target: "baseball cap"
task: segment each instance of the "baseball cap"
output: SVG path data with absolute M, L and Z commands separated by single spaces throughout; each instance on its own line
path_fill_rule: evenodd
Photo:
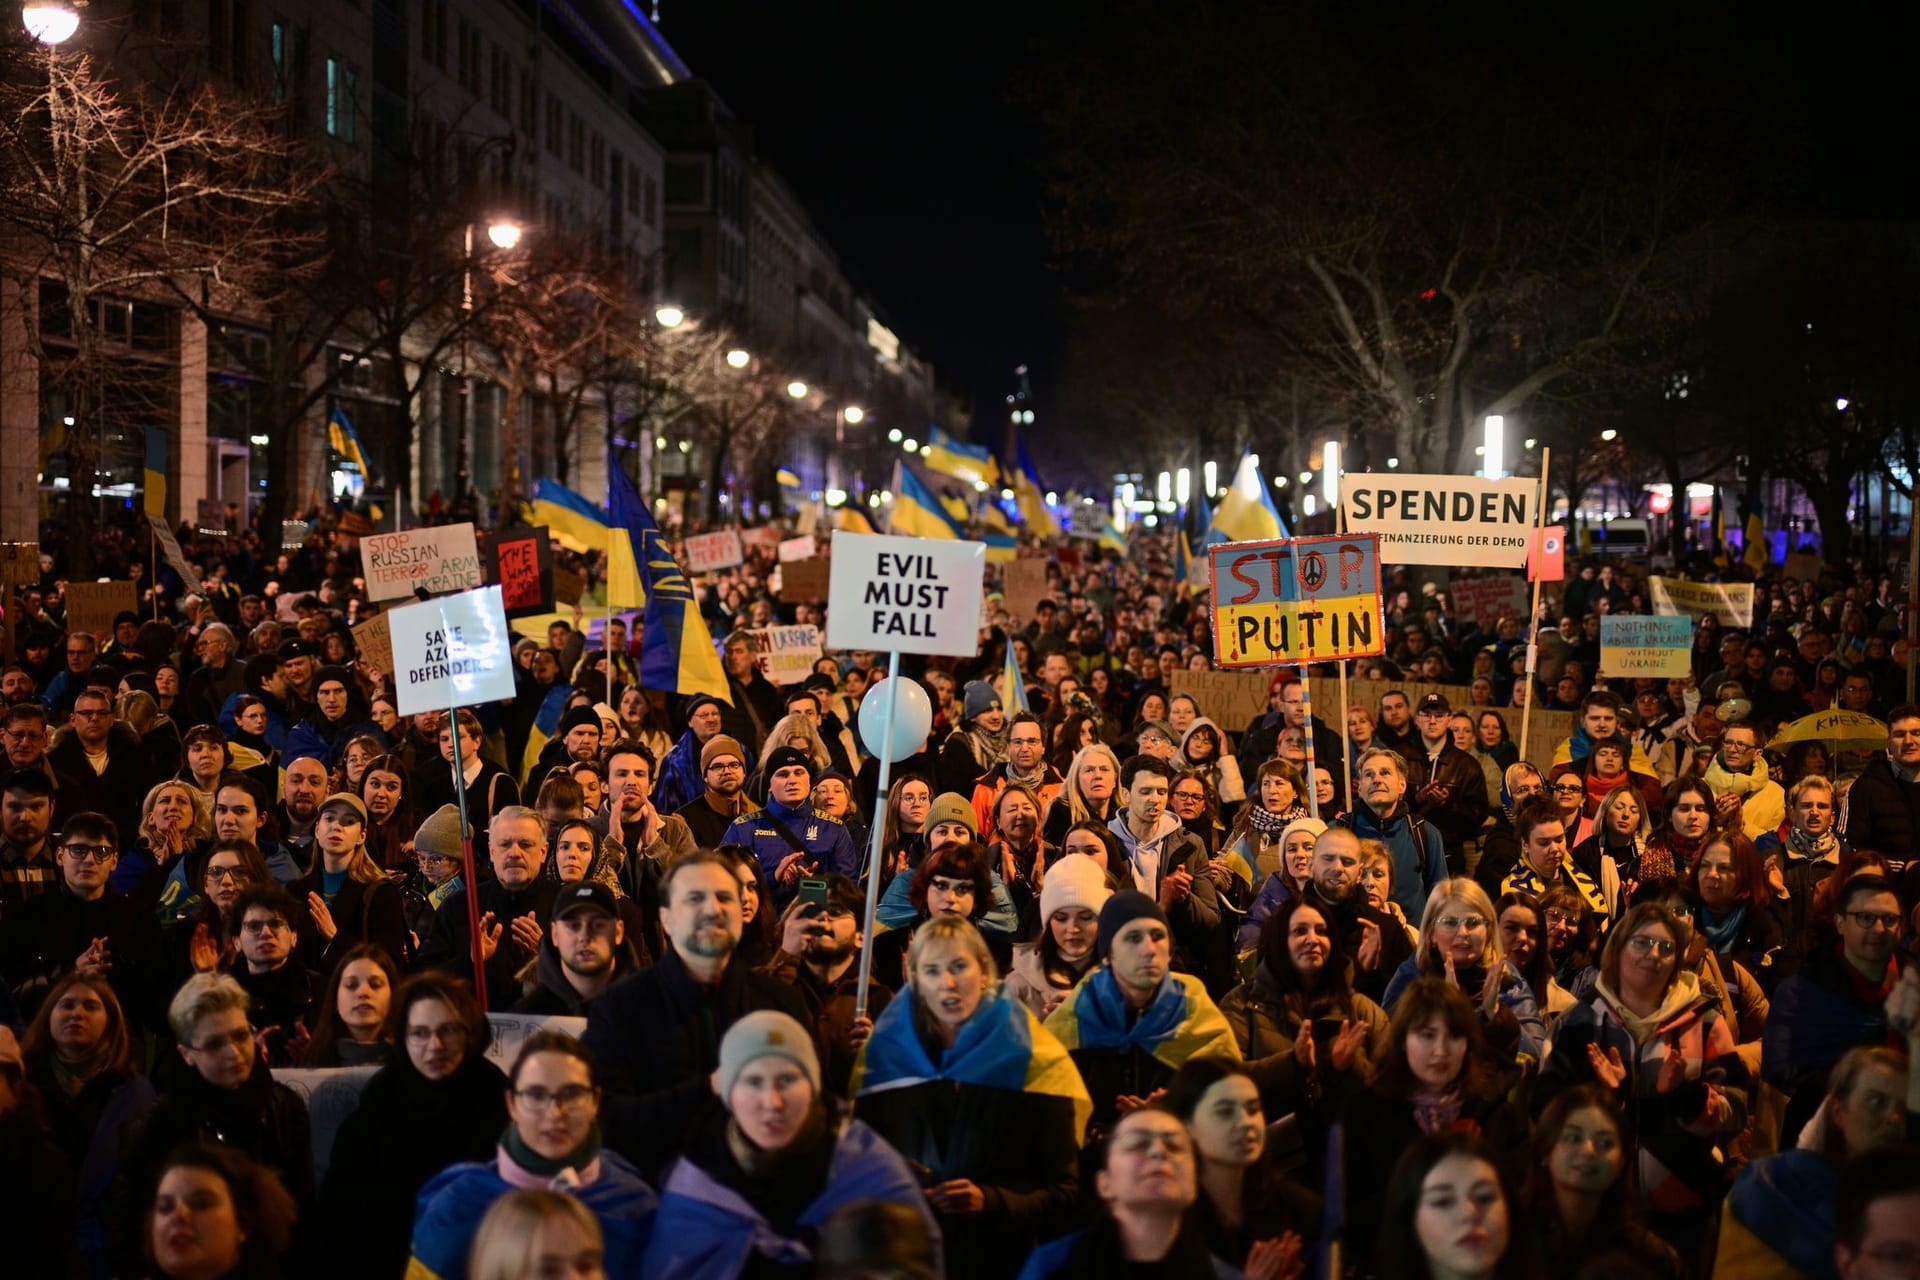
M 590 909 L 598 910 L 610 918 L 619 919 L 619 914 L 616 899 L 611 889 L 597 881 L 588 880 L 564 887 L 554 900 L 551 918 L 560 919 L 573 912 Z

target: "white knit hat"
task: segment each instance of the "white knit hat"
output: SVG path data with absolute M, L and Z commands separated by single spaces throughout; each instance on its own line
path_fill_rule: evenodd
M 1111 895 L 1106 873 L 1092 858 L 1082 854 L 1072 854 L 1063 857 L 1046 870 L 1040 900 L 1040 917 L 1043 922 L 1051 919 L 1054 912 L 1062 908 L 1083 907 L 1097 915 Z

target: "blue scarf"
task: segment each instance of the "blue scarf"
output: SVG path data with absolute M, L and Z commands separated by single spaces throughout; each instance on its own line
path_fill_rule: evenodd
M 1747 910 L 1745 904 L 1737 907 L 1716 922 L 1714 917 L 1704 906 L 1697 915 L 1698 927 L 1716 953 L 1726 954 L 1739 935 Z

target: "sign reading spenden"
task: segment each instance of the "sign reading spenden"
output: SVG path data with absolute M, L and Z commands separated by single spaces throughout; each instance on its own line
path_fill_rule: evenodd
M 847 533 L 841 530 L 833 536 L 828 616 L 828 647 L 937 655 L 971 656 L 977 653 L 986 548 L 984 543 Z

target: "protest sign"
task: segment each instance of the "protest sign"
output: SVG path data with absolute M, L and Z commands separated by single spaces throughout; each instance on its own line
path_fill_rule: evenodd
M 1693 617 L 1712 614 L 1721 625 L 1748 628 L 1752 626 L 1754 589 L 1751 583 L 1697 583 L 1675 578 L 1653 576 L 1648 579 L 1650 597 L 1656 613 L 1664 615 L 1684 614 Z
M 1238 733 L 1247 725 L 1270 710 L 1269 693 L 1273 678 L 1264 672 L 1246 671 L 1197 671 L 1178 668 L 1173 674 L 1169 687 L 1169 696 L 1186 694 L 1192 697 L 1203 715 L 1213 719 L 1229 732 Z
M 201 574 L 185 557 L 171 528 L 162 517 L 148 514 L 147 518 L 154 537 L 158 544 L 162 559 L 177 573 L 188 591 L 199 592 L 202 588 Z
M 816 548 L 815 541 L 811 536 L 800 536 L 780 541 L 777 550 L 777 559 L 780 564 L 806 559 L 814 556 Z
M 1038 557 L 1022 557 L 1007 563 L 1002 568 L 1003 592 L 1008 613 L 1015 621 L 1024 623 L 1033 619 L 1039 602 L 1047 597 L 1049 592 L 1046 559 Z
M 1536 481 L 1524 478 L 1491 479 L 1446 475 L 1407 475 L 1379 473 L 1347 473 L 1340 476 L 1341 504 L 1350 533 L 1372 532 L 1379 535 L 1379 555 L 1393 563 L 1512 568 L 1523 568 L 1534 520 Z
M 1794 552 L 1786 556 L 1783 572 L 1785 577 L 1808 583 L 1817 582 L 1825 566 L 1825 562 L 1821 557 L 1801 552 Z
M 1210 547 L 1211 599 L 1216 665 L 1228 669 L 1317 662 L 1382 654 L 1385 646 L 1379 590 L 1379 542 L 1371 533 L 1354 535 L 1262 540 L 1220 544 Z
M 362 660 L 383 675 L 393 675 L 395 670 L 392 651 L 389 616 L 384 612 L 370 617 L 352 627 L 351 632 L 356 651 Z
M 473 524 L 464 523 L 364 537 L 360 543 L 368 598 L 375 601 L 410 597 L 422 589 L 429 594 L 468 590 L 484 582 Z
M 501 585 L 503 602 L 509 617 L 553 611 L 555 586 L 550 533 L 546 527 L 508 529 L 492 538 L 486 549 L 483 567 L 486 579 Z
M 1450 578 L 1448 590 L 1454 617 L 1491 624 L 1501 617 L 1509 616 L 1524 619 L 1528 611 L 1527 588 L 1525 578 L 1500 574 L 1471 579 L 1458 577 Z
M 388 612 L 398 710 L 402 716 L 512 698 L 516 689 L 510 651 L 511 639 L 498 585 L 398 608 Z
M 971 657 L 977 653 L 986 549 L 984 543 L 847 533 L 842 531 L 834 537 L 828 613 L 828 643 L 835 648 Z
M 1692 671 L 1693 619 L 1683 616 L 1610 615 L 1601 617 L 1601 641 L 1600 672 L 1608 679 L 1647 677 L 1658 678 L 1683 678 Z
M 489 1012 L 487 1016 L 491 1029 L 490 1041 L 485 1056 L 503 1071 L 510 1071 L 522 1045 L 537 1032 L 544 1030 L 556 1031 L 577 1038 L 585 1033 L 587 1018 L 578 1016 L 524 1014 Z
M 223 535 L 227 533 L 226 513 L 224 504 L 218 499 L 202 498 L 196 503 L 196 525 L 199 530 L 206 533 Z
M 275 1083 L 285 1086 L 300 1097 L 305 1105 L 311 1137 L 311 1153 L 316 1181 L 323 1180 L 330 1163 L 330 1153 L 339 1129 L 347 1117 L 357 1110 L 366 1084 L 379 1069 L 376 1065 L 338 1068 L 274 1068 L 271 1073 Z
M 556 605 L 579 605 L 586 589 L 586 581 L 581 575 L 561 566 L 554 566 L 553 571 L 554 595 Z
M 1506 727 L 1508 740 L 1518 744 L 1523 710 L 1519 707 L 1479 707 L 1471 705 L 1470 689 L 1465 686 L 1419 682 L 1356 679 L 1349 683 L 1349 702 L 1377 712 L 1380 698 L 1389 691 L 1400 691 L 1416 706 L 1427 694 L 1436 693 L 1447 698 L 1453 710 L 1472 716 L 1477 724 L 1483 713 L 1491 711 L 1500 716 Z M 1546 773 L 1550 771 L 1557 746 L 1571 735 L 1575 718 L 1573 713 L 1545 711 L 1537 704 L 1531 713 L 1531 730 L 1525 759 Z
M 811 603 L 825 600 L 829 591 L 831 563 L 827 557 L 811 556 L 805 559 L 787 561 L 779 566 L 778 571 L 781 579 L 780 598 L 785 603 Z
M 310 530 L 310 522 L 302 520 L 284 520 L 282 524 L 282 533 L 281 550 L 295 550 L 302 546 Z
M 113 631 L 113 620 L 118 613 L 135 610 L 137 606 L 137 590 L 132 582 L 117 581 L 113 582 L 69 582 L 65 594 L 67 628 L 69 633 L 86 632 L 103 642 L 111 638 Z
M 757 665 L 763 676 L 773 684 L 782 686 L 802 683 L 812 672 L 813 663 L 822 655 L 819 627 L 811 625 L 787 625 L 749 630 Z
M 742 564 L 745 558 L 740 532 L 734 528 L 687 537 L 684 544 L 689 574 L 700 574 L 724 569 Z
M 739 531 L 738 535 L 742 544 L 743 559 L 746 550 L 757 549 L 768 554 L 776 553 L 778 546 L 785 538 L 785 532 L 777 523 L 757 526 Z

